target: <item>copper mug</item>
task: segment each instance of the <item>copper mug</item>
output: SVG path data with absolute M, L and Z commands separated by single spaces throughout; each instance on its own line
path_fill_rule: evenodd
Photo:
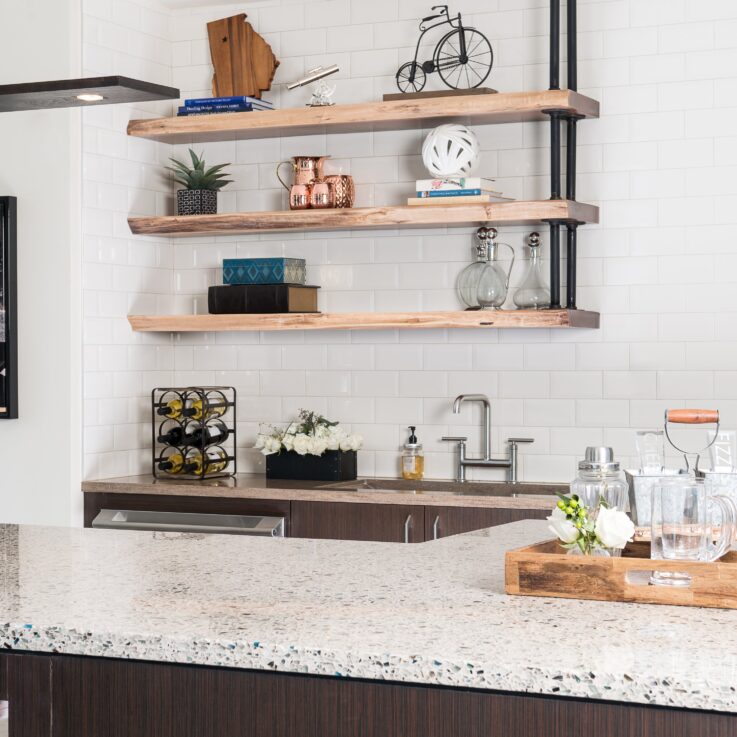
M 289 160 L 280 162 L 277 166 L 276 173 L 277 177 L 285 189 L 289 190 L 289 185 L 280 177 L 280 170 L 282 166 L 286 164 L 292 168 L 294 179 L 294 184 L 309 184 L 316 179 L 322 179 L 324 162 L 329 156 L 296 156 Z
M 317 179 L 311 184 L 310 204 L 312 208 L 320 209 L 321 208 L 335 208 L 335 192 L 333 184 L 321 179 Z
M 289 189 L 289 206 L 291 210 L 301 210 L 311 208 L 312 184 L 294 183 Z
M 333 174 L 325 177 L 325 181 L 333 185 L 334 195 L 334 208 L 351 208 L 355 200 L 355 184 L 352 176 L 344 174 Z

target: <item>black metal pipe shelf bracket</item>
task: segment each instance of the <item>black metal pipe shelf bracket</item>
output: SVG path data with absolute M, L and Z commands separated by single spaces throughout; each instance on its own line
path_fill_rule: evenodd
M 576 124 L 583 116 L 568 110 L 543 110 L 550 119 L 550 200 L 561 200 L 562 182 L 561 164 L 562 148 L 560 122 L 566 120 L 566 200 L 576 200 Z M 560 228 L 564 225 L 567 231 L 566 251 L 567 259 L 566 303 L 568 309 L 576 309 L 576 292 L 577 228 L 580 222 L 567 220 L 550 220 L 550 275 L 551 309 L 561 308 L 560 253 Z M 560 90 L 560 73 L 561 15 L 560 0 L 550 0 L 550 35 L 549 90 Z M 566 21 L 567 29 L 567 82 L 569 90 L 577 91 L 577 0 L 568 0 Z

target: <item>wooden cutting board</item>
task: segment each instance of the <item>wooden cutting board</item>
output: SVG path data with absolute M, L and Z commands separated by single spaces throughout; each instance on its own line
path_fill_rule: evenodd
M 214 69 L 213 82 L 213 96 L 218 97 L 241 95 L 261 98 L 263 92 L 269 90 L 279 63 L 270 46 L 254 29 L 246 20 L 246 13 L 236 15 L 211 22 L 207 24 L 211 57 Z

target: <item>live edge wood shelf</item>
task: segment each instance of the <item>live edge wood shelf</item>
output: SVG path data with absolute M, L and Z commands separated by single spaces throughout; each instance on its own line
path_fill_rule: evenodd
M 541 200 L 465 205 L 411 206 L 393 206 L 345 209 L 268 211 L 189 216 L 132 217 L 127 220 L 133 234 L 199 237 L 217 235 L 233 235 L 269 231 L 346 230 L 382 228 L 462 226 L 485 223 L 508 225 L 535 225 L 550 220 L 573 221 L 577 223 L 597 223 L 599 214 L 598 206 L 565 200 Z
M 419 313 L 332 313 L 310 314 L 264 314 L 129 316 L 129 321 L 134 331 L 149 332 L 218 332 L 340 329 L 419 329 L 442 328 L 599 328 L 599 313 L 581 310 L 552 309 L 546 310 L 463 311 L 429 312 Z
M 435 126 L 444 120 L 464 120 L 468 123 L 501 123 L 546 120 L 545 110 L 554 110 L 586 118 L 596 118 L 599 114 L 599 102 L 571 90 L 545 90 L 541 91 L 471 95 L 314 107 L 292 108 L 268 111 L 133 120 L 128 123 L 128 135 L 169 143 L 190 143 L 307 134 L 321 132 L 355 132 L 371 130 L 392 130 L 417 127 L 425 123 Z

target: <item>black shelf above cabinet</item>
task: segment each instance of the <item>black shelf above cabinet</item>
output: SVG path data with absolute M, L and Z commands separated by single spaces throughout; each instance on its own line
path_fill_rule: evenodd
M 72 107 L 179 99 L 180 93 L 178 89 L 122 76 L 105 76 L 101 77 L 0 85 L 0 112 L 7 112 Z M 80 100 L 80 95 L 98 96 L 102 99 Z

